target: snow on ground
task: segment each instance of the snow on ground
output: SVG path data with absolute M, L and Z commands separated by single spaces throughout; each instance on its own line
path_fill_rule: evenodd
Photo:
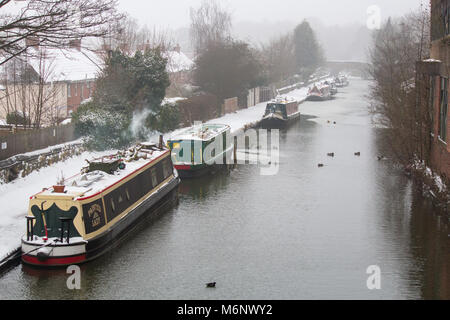
M 32 151 L 27 153 L 21 154 L 19 154 L 13 157 L 9 158 L 10 159 L 14 159 L 14 157 L 21 156 L 29 156 L 29 157 L 42 154 L 44 153 L 48 153 L 55 149 L 62 148 L 69 145 L 77 144 L 81 144 L 83 141 L 83 139 L 81 138 L 79 139 L 74 141 L 68 142 L 62 144 L 50 146 L 46 148 Z
M 29 197 L 41 191 L 42 188 L 49 187 L 56 183 L 57 177 L 60 176 L 62 171 L 65 177 L 70 177 L 80 172 L 81 168 L 86 165 L 85 159 L 90 159 L 113 153 L 116 151 L 108 151 L 100 153 L 92 153 L 86 152 L 81 155 L 42 169 L 33 173 L 26 177 L 17 179 L 17 180 L 7 184 L 0 185 L 0 258 L 19 247 L 21 237 L 26 231 L 26 225 L 24 217 L 27 215 Z M 231 126 L 231 134 L 236 133 L 248 125 L 253 124 L 261 119 L 265 111 L 267 101 L 251 107 L 206 122 L 212 124 L 223 124 Z M 308 91 L 307 87 L 295 90 L 283 96 L 290 97 L 302 102 L 306 99 Z M 165 141 L 187 128 L 183 128 L 175 131 L 164 136 Z M 302 113 L 317 115 L 317 110 L 301 110 Z M 54 146 L 43 150 L 35 151 L 29 154 L 36 154 L 45 151 L 49 151 L 58 146 Z
M 29 197 L 39 192 L 44 188 L 53 186 L 56 182 L 62 171 L 65 177 L 70 177 L 79 173 L 81 168 L 86 165 L 85 159 L 89 159 L 102 156 L 112 152 L 92 153 L 85 152 L 79 156 L 71 158 L 64 162 L 61 162 L 34 172 L 24 178 L 20 178 L 8 184 L 0 184 L 0 259 L 14 249 L 20 246 L 20 239 L 22 235 L 26 233 L 26 226 L 25 217 L 27 214 Z

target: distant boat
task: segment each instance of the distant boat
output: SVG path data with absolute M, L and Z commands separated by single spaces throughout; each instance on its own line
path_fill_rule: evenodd
M 299 106 L 299 102 L 295 100 L 288 100 L 284 98 L 278 98 L 268 103 L 266 107 L 265 113 L 261 122 L 262 128 L 269 129 L 274 129 L 283 128 L 287 126 L 295 120 L 299 119 L 300 115 Z
M 168 140 L 168 145 L 172 152 L 172 161 L 179 174 L 182 179 L 195 178 L 203 175 L 207 173 L 213 168 L 219 166 L 227 165 L 233 150 L 233 145 L 230 136 L 231 129 L 228 125 L 214 124 L 200 124 L 202 125 L 190 127 Z M 211 153 L 207 154 L 210 149 Z
M 310 101 L 321 101 L 328 100 L 332 98 L 331 90 L 331 86 L 328 84 L 316 84 L 310 88 L 308 94 L 307 100 Z
M 340 88 L 348 86 L 349 84 L 348 78 L 344 75 L 338 75 L 334 80 L 336 87 Z

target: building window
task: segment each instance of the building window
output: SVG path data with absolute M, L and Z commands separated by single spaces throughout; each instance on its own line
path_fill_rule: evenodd
M 440 100 L 439 121 L 439 135 L 440 139 L 446 142 L 447 136 L 447 123 L 448 101 L 448 79 L 446 78 L 441 78 L 440 93 Z
M 71 85 L 69 84 L 67 88 L 68 88 L 68 93 L 67 94 L 70 99 L 71 95 Z
M 436 82 L 436 78 L 433 76 L 430 77 L 429 90 L 429 106 L 428 111 L 429 109 L 429 115 L 431 123 L 431 133 L 434 137 L 434 121 L 435 115 L 434 117 L 435 107 L 435 102 Z

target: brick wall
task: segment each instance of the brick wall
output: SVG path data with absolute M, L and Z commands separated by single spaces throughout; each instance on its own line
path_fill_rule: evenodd
M 94 92 L 95 88 L 95 80 L 87 80 L 85 81 L 80 81 L 68 83 L 67 93 L 67 97 L 68 113 L 76 111 L 77 109 L 84 100 L 91 98 Z

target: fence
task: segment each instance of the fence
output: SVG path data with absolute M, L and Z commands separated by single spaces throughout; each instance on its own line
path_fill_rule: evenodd
M 50 146 L 61 144 L 75 140 L 74 125 L 72 124 L 62 126 L 45 128 L 35 130 L 23 131 L 15 133 L 10 133 L 6 135 L 0 135 L 0 160 L 4 160 L 13 156 L 29 152 L 46 148 Z

